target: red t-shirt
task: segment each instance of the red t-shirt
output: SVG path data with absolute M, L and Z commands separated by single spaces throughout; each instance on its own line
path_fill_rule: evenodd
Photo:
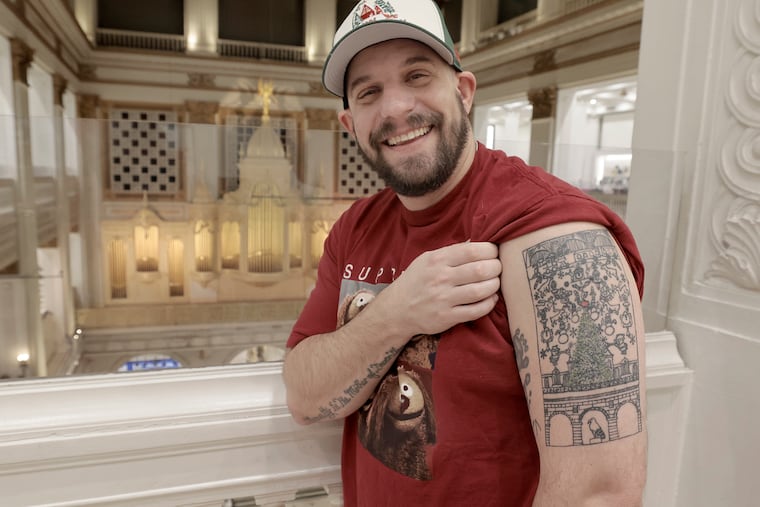
M 530 506 L 538 483 L 539 458 L 515 358 L 503 298 L 489 315 L 452 328 L 439 335 L 413 338 L 367 404 L 345 420 L 342 454 L 344 501 L 346 506 L 414 505 L 427 506 Z M 309 336 L 333 331 L 348 320 L 424 252 L 467 240 L 500 243 L 548 226 L 573 221 L 588 221 L 606 226 L 617 239 L 631 267 L 641 294 L 643 287 L 643 267 L 631 233 L 617 215 L 582 192 L 538 168 L 526 166 L 522 160 L 479 146 L 471 169 L 455 189 L 437 204 L 423 211 L 408 211 L 389 189 L 355 203 L 335 224 L 326 242 L 315 287 L 288 340 L 290 348 Z

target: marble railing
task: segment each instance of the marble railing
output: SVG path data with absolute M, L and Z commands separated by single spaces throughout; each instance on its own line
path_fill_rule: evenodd
M 339 458 L 341 427 L 339 422 L 302 427 L 292 421 L 285 404 L 285 393 L 279 364 L 259 364 L 181 370 L 9 381 L 0 384 L 0 486 L 3 507 L 25 506 L 212 506 L 233 505 L 304 506 L 341 505 Z M 650 459 L 646 506 L 672 506 L 677 488 L 683 430 L 687 414 L 691 374 L 679 357 L 674 336 L 666 332 L 647 336 L 647 378 Z

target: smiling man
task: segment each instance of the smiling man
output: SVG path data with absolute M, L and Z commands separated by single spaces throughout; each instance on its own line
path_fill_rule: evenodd
M 484 147 L 474 139 L 468 118 L 477 84 L 473 74 L 463 70 L 437 6 L 429 0 L 361 1 L 338 30 L 322 76 L 325 87 L 344 101 L 338 120 L 355 138 L 364 158 L 389 187 L 373 197 L 357 201 L 335 224 L 326 242 L 315 288 L 291 334 L 283 372 L 291 413 L 302 424 L 344 418 L 342 468 L 345 505 L 495 506 L 640 505 L 646 470 L 646 420 L 644 383 L 644 333 L 640 305 L 644 271 L 632 236 L 618 216 L 574 188 L 517 158 Z

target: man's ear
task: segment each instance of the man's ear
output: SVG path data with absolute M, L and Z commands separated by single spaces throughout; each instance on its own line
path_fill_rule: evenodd
M 339 121 L 345 130 L 354 137 L 354 131 L 353 120 L 352 115 L 349 109 L 345 109 L 338 111 L 337 116 Z
M 466 71 L 463 71 L 456 73 L 457 88 L 466 111 L 469 114 L 471 110 L 474 98 L 476 87 L 476 79 L 473 73 Z

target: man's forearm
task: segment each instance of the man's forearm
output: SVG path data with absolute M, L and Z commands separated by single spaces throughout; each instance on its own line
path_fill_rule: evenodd
M 288 405 L 295 419 L 302 424 L 344 417 L 363 405 L 409 339 L 418 334 L 438 334 L 459 323 L 475 320 L 490 312 L 496 303 L 501 263 L 496 257 L 498 250 L 494 244 L 465 242 L 424 253 L 415 259 L 399 278 L 364 305 L 362 310 L 334 332 L 309 337 L 293 348 L 286 356 L 283 374 L 288 394 Z
M 408 338 L 393 336 L 369 315 L 363 315 L 332 333 L 310 336 L 287 353 L 283 374 L 287 390 L 288 405 L 296 421 L 305 424 L 345 417 L 361 407 L 371 395 L 379 381 L 388 370 Z

